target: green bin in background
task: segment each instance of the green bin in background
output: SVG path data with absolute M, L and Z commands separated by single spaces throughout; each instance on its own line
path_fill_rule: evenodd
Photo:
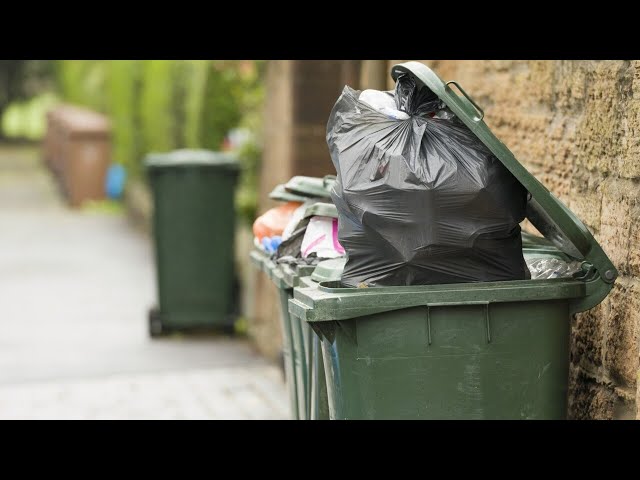
M 491 132 L 482 120 L 483 112 L 458 84 L 452 82 L 444 83 L 427 67 L 414 61 L 392 67 L 392 78 L 406 72 L 436 93 L 494 154 L 531 194 L 526 216 L 547 240 L 523 234 L 523 252 L 528 256 L 557 256 L 582 262 L 582 270 L 571 278 L 397 287 L 344 288 L 339 281 L 320 282 L 317 286 L 297 287 L 288 305 L 291 316 L 308 323 L 321 336 L 330 415 L 331 419 L 565 419 L 567 410 L 570 322 L 572 314 L 593 308 L 609 294 L 618 271 L 582 222 L 529 173 Z M 461 96 L 449 87 L 454 83 Z
M 152 337 L 173 331 L 197 328 L 219 328 L 232 332 L 237 297 L 234 262 L 234 245 L 235 223 L 234 194 L 239 170 L 236 158 L 230 154 L 200 150 L 179 150 L 168 153 L 148 155 L 144 161 L 153 198 L 153 233 L 155 252 L 158 306 L 149 312 L 149 330 Z

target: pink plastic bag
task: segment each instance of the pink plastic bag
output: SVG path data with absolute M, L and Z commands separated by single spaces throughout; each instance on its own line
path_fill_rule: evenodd
M 306 258 L 311 254 L 315 252 L 318 258 L 336 258 L 344 255 L 345 251 L 338 241 L 338 218 L 320 216 L 316 216 L 311 218 L 306 230 L 301 247 L 302 258 Z

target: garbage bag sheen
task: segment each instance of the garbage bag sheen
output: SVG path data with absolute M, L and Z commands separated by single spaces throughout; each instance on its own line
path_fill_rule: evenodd
M 348 257 L 341 281 L 346 286 L 386 286 L 510 280 L 530 278 L 523 256 L 519 223 L 524 219 L 527 191 L 475 135 L 426 87 L 417 85 L 412 76 L 399 76 L 393 94 L 397 109 L 410 115 L 406 120 L 391 119 L 359 98 L 360 92 L 346 86 L 332 110 L 327 127 L 327 141 L 338 176 L 331 195 L 339 214 L 338 238 Z

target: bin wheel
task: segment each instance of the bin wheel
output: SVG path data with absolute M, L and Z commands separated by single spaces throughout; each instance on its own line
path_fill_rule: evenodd
M 163 326 L 159 310 L 154 308 L 149 311 L 148 319 L 149 329 L 149 335 L 153 338 L 161 337 L 167 333 L 167 329 Z

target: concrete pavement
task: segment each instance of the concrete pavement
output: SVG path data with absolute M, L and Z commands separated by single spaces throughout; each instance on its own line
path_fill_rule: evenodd
M 123 214 L 69 210 L 61 201 L 52 178 L 40 164 L 38 150 L 1 147 L 0 152 L 0 354 L 0 418 L 212 418 L 287 418 L 288 403 L 280 370 L 255 353 L 244 339 L 211 336 L 173 337 L 151 340 L 147 333 L 147 310 L 155 301 L 154 271 L 151 246 L 148 238 L 130 226 Z

